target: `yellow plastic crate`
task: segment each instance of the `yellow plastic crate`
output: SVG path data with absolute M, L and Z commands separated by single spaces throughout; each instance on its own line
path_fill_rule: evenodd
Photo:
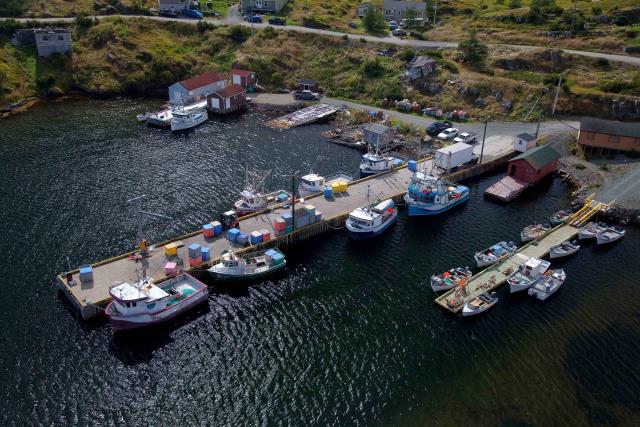
M 173 256 L 177 255 L 177 247 L 175 244 L 171 243 L 166 245 L 165 246 L 165 256 Z

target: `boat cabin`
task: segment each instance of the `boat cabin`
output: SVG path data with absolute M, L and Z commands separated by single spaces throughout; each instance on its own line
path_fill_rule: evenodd
M 167 302 L 166 298 L 169 294 L 149 281 L 145 280 L 135 285 L 125 282 L 119 284 L 111 288 L 109 293 L 112 297 L 118 312 L 124 315 L 131 315 L 157 312 L 165 308 Z
M 305 190 L 310 191 L 318 191 L 318 192 L 322 191 L 325 183 L 324 177 L 314 173 L 309 173 L 311 174 L 306 175 L 301 178 L 301 186 L 303 186 Z
M 541 270 L 547 270 L 542 260 L 534 258 L 529 258 L 522 266 L 522 272 L 525 276 L 529 277 L 533 276 L 535 277 L 541 274 Z

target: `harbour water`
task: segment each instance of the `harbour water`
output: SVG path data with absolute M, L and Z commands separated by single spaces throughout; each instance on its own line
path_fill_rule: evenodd
M 126 100 L 74 101 L 36 106 L 31 112 L 0 121 L 0 170 L 3 180 L 0 216 L 2 271 L 0 418 L 2 425 L 61 424 L 242 425 L 251 424 L 390 425 L 635 425 L 640 421 L 640 324 L 640 231 L 630 228 L 624 240 L 604 250 L 588 243 L 575 257 L 559 263 L 569 275 L 565 286 L 545 304 L 499 289 L 500 303 L 483 317 L 463 320 L 436 307 L 428 277 L 455 266 L 473 265 L 473 252 L 503 239 L 517 240 L 520 229 L 566 206 L 569 188 L 556 180 L 506 205 L 483 200 L 482 193 L 497 177 L 487 177 L 470 183 L 471 201 L 440 218 L 408 218 L 402 209 L 397 223 L 382 237 L 362 244 L 349 240 L 345 229 L 310 240 L 289 251 L 287 272 L 257 286 L 229 290 L 212 287 L 208 306 L 160 330 L 115 337 L 105 322 L 81 323 L 55 289 L 54 276 L 67 268 L 118 254 L 134 247 L 136 232 L 134 212 L 125 200 L 146 193 L 145 209 L 171 216 L 172 220 L 148 220 L 144 230 L 153 243 L 193 230 L 231 205 L 242 184 L 244 164 L 272 171 L 269 187 L 289 186 L 287 174 L 312 168 L 322 173 L 358 171 L 359 152 L 329 144 L 318 133 L 329 125 L 317 125 L 277 132 L 262 126 L 267 117 L 254 114 L 208 122 L 191 133 L 176 135 L 139 126 L 134 115 L 155 107 L 152 101 Z

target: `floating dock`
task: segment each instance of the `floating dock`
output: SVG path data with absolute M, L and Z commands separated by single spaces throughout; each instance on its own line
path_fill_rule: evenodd
M 266 123 L 269 127 L 280 129 L 287 129 L 312 123 L 328 118 L 337 112 L 339 108 L 326 104 L 317 104 L 299 110 L 281 117 L 271 120 Z
M 202 229 L 169 241 L 156 244 L 150 248 L 148 257 L 138 259 L 135 251 L 92 264 L 92 281 L 80 281 L 80 268 L 57 276 L 57 285 L 79 311 L 82 317 L 86 319 L 100 315 L 110 300 L 109 288 L 113 283 L 125 281 L 132 283 L 137 281 L 140 275 L 150 276 L 156 284 L 174 276 L 164 274 L 167 261 L 184 260 L 184 267 L 178 267 L 178 274 L 181 270 L 190 272 L 199 278 L 207 274 L 205 270 L 218 260 L 220 254 L 229 248 L 230 244 L 224 235 L 212 238 L 203 236 Z M 328 231 L 343 224 L 348 214 L 356 208 L 366 205 L 368 198 L 367 193 L 378 195 L 382 199 L 393 198 L 399 201 L 406 191 L 412 174 L 404 165 L 387 172 L 371 176 L 349 183 L 347 192 L 333 199 L 326 199 L 321 194 L 305 197 L 305 202 L 314 205 L 316 210 L 322 212 L 323 220 L 295 230 L 290 233 L 272 239 L 266 243 L 244 248 L 238 247 L 238 251 L 251 251 L 268 247 L 284 247 Z M 447 176 L 452 180 L 465 180 L 482 174 L 505 164 L 515 153 L 510 143 L 485 147 L 485 155 L 483 163 Z M 241 217 L 239 227 L 244 232 L 248 233 L 259 230 L 267 230 L 274 236 L 273 222 L 284 212 L 290 212 L 290 208 L 274 207 L 273 209 Z M 203 264 L 192 266 L 188 265 L 188 247 L 194 243 L 208 248 L 212 258 Z M 428 171 L 432 169 L 432 159 L 426 159 L 419 162 L 419 167 Z M 166 245 L 176 248 L 177 254 L 168 258 L 165 254 Z M 203 224 L 217 218 L 202 219 Z
M 579 227 L 586 223 L 593 215 L 599 211 L 607 208 L 608 206 L 589 198 L 581 210 L 576 212 L 563 224 L 557 226 L 549 231 L 544 235 L 524 246 L 511 256 L 489 267 L 470 278 L 468 282 L 462 286 L 451 290 L 436 298 L 435 302 L 442 307 L 453 313 L 460 312 L 466 303 L 483 293 L 491 291 L 505 283 L 510 273 L 516 270 L 519 266 L 530 258 L 541 258 L 547 255 L 551 247 L 567 240 L 573 239 L 578 233 Z
M 524 191 L 529 185 L 525 182 L 516 179 L 510 176 L 505 176 L 485 190 L 484 195 L 502 201 L 507 202 L 512 200 Z

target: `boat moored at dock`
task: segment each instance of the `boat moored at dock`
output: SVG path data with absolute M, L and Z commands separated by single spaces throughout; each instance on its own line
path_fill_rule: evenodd
M 551 215 L 549 219 L 552 226 L 556 226 L 561 224 L 563 223 L 571 217 L 572 213 L 571 211 L 567 210 L 561 210 Z
M 464 268 L 458 267 L 445 272 L 439 275 L 433 275 L 431 278 L 431 287 L 436 292 L 444 290 L 450 290 L 458 286 L 465 284 L 472 275 L 471 270 L 467 267 Z
M 528 242 L 536 239 L 548 232 L 552 227 L 548 224 L 534 224 L 525 227 L 521 232 L 521 242 Z
M 528 290 L 528 294 L 540 300 L 545 300 L 558 290 L 566 280 L 566 274 L 563 269 L 552 270 L 547 272 L 534 282 Z
M 400 166 L 404 164 L 404 160 L 389 156 L 385 156 L 377 151 L 370 151 L 362 156 L 361 162 L 359 167 L 360 171 L 360 176 L 364 177 L 388 171 L 395 167 Z
M 578 234 L 578 240 L 584 240 L 596 238 L 598 233 L 604 231 L 609 227 L 607 224 L 603 223 L 589 222 L 584 226 L 579 229 Z
M 134 329 L 154 325 L 169 320 L 208 299 L 208 289 L 205 284 L 186 273 L 182 273 L 178 276 L 157 285 L 147 278 L 133 284 L 126 282 L 117 283 L 108 290 L 112 299 L 105 311 L 114 331 Z
M 171 129 L 173 131 L 187 130 L 196 126 L 204 122 L 208 119 L 208 115 L 206 109 L 196 109 L 188 111 L 183 108 L 177 108 L 172 110 Z
M 476 315 L 481 313 L 487 310 L 492 307 L 498 302 L 498 298 L 496 292 L 490 292 L 492 293 L 485 292 L 477 297 L 472 299 L 463 306 L 462 312 L 462 316 L 467 317 Z
M 226 251 L 222 254 L 220 262 L 212 266 L 208 271 L 216 280 L 225 281 L 240 281 L 256 279 L 262 277 L 272 274 L 282 269 L 286 266 L 286 260 L 283 253 L 276 248 L 239 255 L 232 251 Z
M 616 227 L 610 227 L 598 232 L 596 236 L 597 244 L 600 245 L 612 243 L 622 238 L 626 234 L 626 230 Z
M 244 188 L 240 193 L 240 199 L 234 203 L 234 210 L 238 216 L 242 216 L 258 212 L 273 206 L 279 203 L 283 203 L 290 199 L 292 195 L 284 190 L 279 190 L 268 193 L 265 192 L 265 183 L 268 173 L 262 172 L 250 172 L 247 167 L 245 170 L 245 184 Z
M 461 185 L 417 171 L 413 176 L 407 192 L 404 197 L 404 200 L 407 205 L 409 216 L 422 216 L 435 215 L 446 212 L 454 207 L 467 201 L 470 197 L 469 190 L 466 186 Z
M 359 240 L 374 237 L 382 233 L 394 223 L 397 218 L 398 210 L 392 199 L 388 199 L 379 203 L 375 206 L 371 205 L 363 208 L 358 208 L 351 212 L 345 222 L 345 226 L 354 240 Z
M 511 294 L 528 289 L 532 284 L 546 272 L 550 265 L 548 261 L 535 258 L 529 258 L 526 262 L 522 263 L 507 279 L 508 282 Z
M 339 173 L 326 177 L 325 177 L 312 172 L 301 177 L 298 189 L 300 197 L 322 192 L 326 186 L 331 186 L 335 184 L 342 184 L 346 185 L 353 181 L 353 177 L 345 173 Z
M 564 257 L 569 256 L 575 253 L 580 249 L 580 245 L 578 245 L 576 241 L 571 241 L 567 240 L 557 245 L 550 247 L 549 251 L 549 255 L 550 259 L 555 259 Z
M 517 246 L 512 242 L 502 241 L 482 251 L 477 252 L 473 255 L 478 267 L 485 267 L 493 264 L 513 254 L 517 250 Z

